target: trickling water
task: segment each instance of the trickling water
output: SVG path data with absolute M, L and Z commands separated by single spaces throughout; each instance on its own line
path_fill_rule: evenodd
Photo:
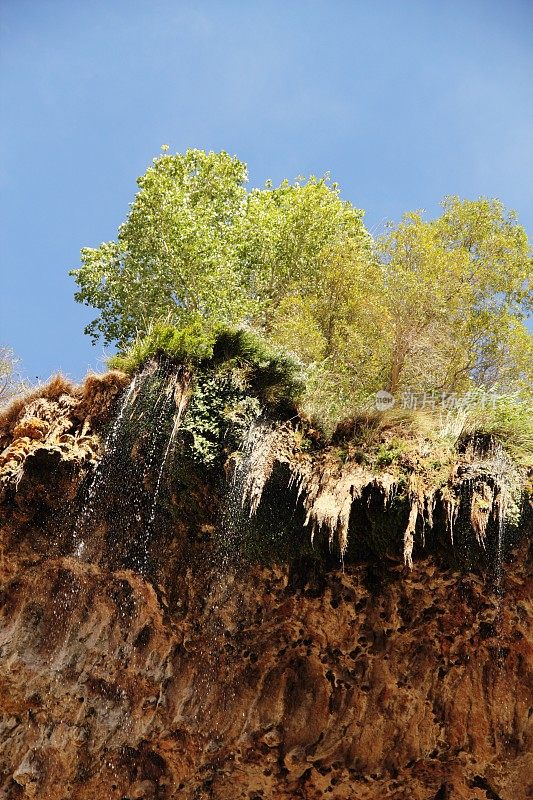
M 88 559 L 92 554 L 87 552 L 89 537 L 96 552 L 100 543 L 97 536 L 98 522 L 104 509 L 114 535 L 120 531 L 122 543 L 131 545 L 130 565 L 142 571 L 148 562 L 148 547 L 149 535 L 155 521 L 156 510 L 165 467 L 175 442 L 188 397 L 184 387 L 185 375 L 168 365 L 151 362 L 140 374 L 136 375 L 121 399 L 117 415 L 105 440 L 103 455 L 93 473 L 82 507 L 74 524 L 73 551 L 78 558 Z M 149 475 L 157 474 L 155 489 L 149 487 Z M 149 507 L 148 522 L 143 524 L 143 510 Z M 172 426 L 168 433 L 174 405 L 177 405 Z
M 173 401 L 176 407 L 171 431 L 160 465 L 157 476 L 148 522 L 145 528 L 142 543 L 142 553 L 146 562 L 148 545 L 155 518 L 162 480 L 169 456 L 175 446 L 182 419 L 187 406 L 189 396 L 190 374 L 178 372 L 172 375 L 168 383 L 166 391 L 166 401 L 163 405 L 164 411 Z
M 225 499 L 224 508 L 221 524 L 221 532 L 222 536 L 220 548 L 221 558 L 221 566 L 225 574 L 239 556 L 243 527 L 247 519 L 254 513 L 250 501 L 250 483 L 252 470 L 257 472 L 267 468 L 264 460 L 267 454 L 263 447 L 265 435 L 265 424 L 259 417 L 250 423 L 248 430 L 243 438 Z
M 159 436 L 171 411 L 172 399 L 172 389 L 170 385 L 174 376 L 165 365 L 160 365 L 148 373 L 148 379 L 147 383 L 155 385 L 160 384 L 159 390 L 154 401 L 145 408 L 141 406 L 136 419 L 137 426 L 136 434 L 141 435 L 142 422 L 150 422 L 149 439 L 145 461 L 145 470 L 147 474 L 151 472 L 160 449 Z M 148 386 L 147 391 L 152 387 Z
M 140 375 L 135 375 L 128 387 L 122 392 L 118 413 L 105 440 L 104 447 L 104 454 L 94 470 L 85 500 L 76 520 L 73 536 L 73 546 L 74 554 L 78 557 L 82 556 L 86 546 L 83 537 L 92 514 L 98 493 L 106 478 L 106 469 L 113 456 L 127 409 L 136 396 L 136 390 Z
M 506 633 L 504 585 L 504 560 L 506 548 L 506 539 L 508 515 L 512 502 L 512 492 L 511 488 L 513 469 L 510 461 L 502 447 L 498 446 L 494 452 L 494 460 L 496 484 L 496 493 L 495 500 L 497 520 L 496 538 L 494 556 L 494 578 L 495 612 L 494 624 L 497 637 L 497 656 L 495 666 L 495 692 L 498 685 L 505 684 L 505 641 Z M 500 735 L 511 738 L 513 734 L 513 715 L 506 691 L 500 691 L 497 696 L 501 697 L 502 719 L 506 721 Z
M 495 451 L 494 457 L 495 473 L 497 484 L 498 493 L 496 497 L 497 509 L 497 535 L 495 553 L 494 573 L 495 575 L 495 592 L 498 599 L 498 604 L 500 605 L 503 592 L 502 581 L 503 583 L 503 563 L 505 547 L 505 538 L 510 499 L 509 472 L 511 465 L 502 448 L 498 447 Z M 500 607 L 497 612 L 501 612 Z
M 209 648 L 203 652 L 204 668 L 195 680 L 195 693 L 200 707 L 207 701 L 209 693 L 220 681 L 220 658 L 227 640 L 228 631 L 245 624 L 247 613 L 243 598 L 235 595 L 233 588 L 242 557 L 242 542 L 246 524 L 250 516 L 248 486 L 251 471 L 258 468 L 266 423 L 257 418 L 250 423 L 234 462 L 233 472 L 228 482 L 218 527 L 218 541 L 211 557 L 210 570 L 213 576 L 207 600 L 209 635 L 206 639 L 209 643 Z M 235 695 L 229 681 L 225 688 L 225 700 L 230 703 Z
M 116 415 L 105 438 L 102 457 L 94 470 L 86 487 L 81 508 L 73 523 L 72 538 L 72 554 L 83 562 L 97 556 L 103 546 L 117 546 L 113 555 L 118 563 L 128 563 L 141 569 L 148 563 L 149 532 L 155 521 L 156 505 L 165 466 L 176 440 L 177 434 L 187 403 L 188 376 L 166 364 L 159 365 L 152 361 L 140 374 L 136 375 L 120 397 Z M 68 654 L 70 630 L 63 625 L 83 584 L 72 574 L 55 598 L 53 614 L 56 630 L 65 630 L 62 646 L 51 654 L 51 669 L 60 670 Z M 155 493 L 146 482 L 155 471 L 158 475 Z M 143 514 L 147 513 L 150 508 L 148 525 L 143 525 Z M 172 426 L 170 424 L 174 402 L 177 406 Z

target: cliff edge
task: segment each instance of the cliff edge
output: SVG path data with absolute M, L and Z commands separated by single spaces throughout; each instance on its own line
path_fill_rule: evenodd
M 122 800 L 316 798 L 375 800 L 525 800 L 531 796 L 533 724 L 532 691 L 531 515 L 526 507 L 512 526 L 501 515 L 508 484 L 497 453 L 466 448 L 445 481 L 433 487 L 414 470 L 406 482 L 386 469 L 378 473 L 327 448 L 301 447 L 301 432 L 291 417 L 258 416 L 249 426 L 242 401 L 231 422 L 247 429 L 237 448 L 226 431 L 216 460 L 194 457 L 212 441 L 186 418 L 204 419 L 187 371 L 153 367 L 145 382 L 115 372 L 89 378 L 81 388 L 58 379 L 12 406 L 0 417 L 0 797 L 48 800 Z

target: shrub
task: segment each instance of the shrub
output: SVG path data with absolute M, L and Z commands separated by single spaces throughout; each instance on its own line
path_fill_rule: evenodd
M 394 441 L 389 443 L 381 445 L 378 449 L 375 462 L 377 466 L 389 466 L 398 460 L 402 455 L 404 451 L 404 447 L 401 442 Z
M 194 380 L 194 389 L 187 412 L 181 427 L 182 432 L 187 435 L 188 449 L 194 461 L 210 469 L 224 453 L 224 447 L 231 449 L 238 447 L 243 436 L 253 419 L 257 417 L 260 411 L 259 405 L 256 399 L 246 395 L 245 390 L 230 370 L 207 370 L 199 369 Z
M 193 364 L 211 357 L 216 336 L 215 330 L 207 328 L 203 322 L 198 320 L 180 329 L 167 322 L 156 322 L 151 325 L 148 332 L 145 336 L 138 336 L 128 351 L 111 357 L 108 361 L 108 366 L 113 369 L 118 369 L 130 374 L 138 370 L 150 359 L 160 356 L 165 356 L 177 362 Z
M 199 321 L 179 329 L 167 322 L 154 323 L 146 335 L 138 338 L 127 352 L 115 355 L 108 360 L 108 366 L 130 374 L 140 369 L 150 359 L 164 356 L 177 363 L 183 363 L 233 373 L 232 379 L 250 394 L 256 396 L 267 406 L 286 406 L 293 408 L 304 392 L 303 368 L 296 358 L 279 348 L 270 346 L 262 337 L 248 330 L 206 328 L 205 324 Z
M 305 388 L 303 368 L 300 362 L 292 355 L 283 349 L 270 345 L 259 335 L 249 330 L 239 329 L 231 330 L 227 329 L 218 333 L 213 350 L 213 364 L 225 363 L 232 367 L 237 367 L 243 371 L 243 378 L 253 392 L 267 405 L 294 405 L 302 396 Z

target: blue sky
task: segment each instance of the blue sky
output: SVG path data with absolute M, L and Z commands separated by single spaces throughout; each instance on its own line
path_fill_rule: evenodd
M 424 208 L 432 216 L 444 194 L 497 196 L 517 211 L 529 234 L 533 236 L 533 3 L 523 0 L 275 0 L 90 0 L 0 0 L 0 216 L 1 224 L 0 342 L 16 350 L 30 379 L 42 378 L 59 369 L 78 379 L 90 368 L 102 368 L 102 347 L 92 347 L 82 328 L 95 314 L 73 302 L 74 283 L 66 272 L 79 264 L 79 249 L 113 238 L 135 192 L 135 181 L 166 142 L 174 153 L 190 147 L 227 150 L 249 163 L 250 184 L 330 171 L 346 198 L 365 210 L 367 224 L 374 233 L 407 210 Z

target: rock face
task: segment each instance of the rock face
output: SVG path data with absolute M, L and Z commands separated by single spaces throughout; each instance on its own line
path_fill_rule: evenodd
M 141 506 L 119 476 L 108 475 L 97 515 L 87 516 L 87 485 L 102 448 L 102 428 L 126 379 L 115 373 L 79 391 L 63 385 L 46 397 L 37 397 L 0 422 L 1 535 L 0 596 L 0 797 L 48 800 L 119 800 L 316 798 L 422 800 L 523 800 L 531 797 L 533 765 L 531 560 L 525 536 L 508 562 L 489 574 L 452 567 L 435 554 L 416 557 L 411 571 L 396 557 L 340 562 L 309 551 L 285 564 L 262 564 L 240 556 L 231 535 L 223 545 L 213 532 L 221 516 L 234 532 L 241 513 L 240 498 L 230 496 L 221 510 L 222 482 L 210 482 L 190 467 L 179 479 L 165 478 L 166 507 Z M 274 531 L 284 500 L 274 493 L 263 514 L 262 525 Z M 140 536 L 130 518 L 150 534 L 150 560 L 136 569 Z M 85 556 L 74 555 L 80 514 L 91 528 Z M 158 493 L 161 471 L 149 478 L 142 469 L 148 499 Z

